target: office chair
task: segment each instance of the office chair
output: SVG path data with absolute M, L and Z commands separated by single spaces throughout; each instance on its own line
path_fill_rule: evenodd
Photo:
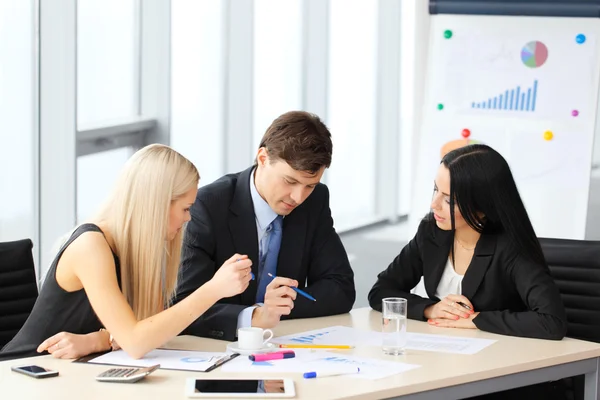
M 540 238 L 540 243 L 551 273 L 559 289 L 566 310 L 568 327 L 567 336 L 572 338 L 600 343 L 600 241 L 571 240 L 565 239 Z M 583 399 L 584 385 L 584 375 L 567 379 L 566 383 L 570 390 L 574 400 Z
M 38 296 L 38 291 L 32 251 L 33 243 L 30 239 L 0 243 L 0 349 L 13 338 L 23 325 L 28 317 Z

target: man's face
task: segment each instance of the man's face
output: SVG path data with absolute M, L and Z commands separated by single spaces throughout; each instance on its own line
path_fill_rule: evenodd
M 257 157 L 258 166 L 255 177 L 255 183 L 258 191 L 261 196 L 278 215 L 289 215 L 294 209 L 305 201 L 320 181 L 326 167 L 323 167 L 314 174 L 304 171 L 299 171 L 295 170 L 282 160 L 271 161 L 265 148 L 260 148 Z

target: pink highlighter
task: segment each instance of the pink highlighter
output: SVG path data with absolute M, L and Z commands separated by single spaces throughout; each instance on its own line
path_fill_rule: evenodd
M 273 352 L 269 353 L 257 354 L 249 355 L 249 359 L 256 362 L 273 360 L 282 359 L 294 358 L 296 353 L 292 350 L 284 350 L 282 351 Z

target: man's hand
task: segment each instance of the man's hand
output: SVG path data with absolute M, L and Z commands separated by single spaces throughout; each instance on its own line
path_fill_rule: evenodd
M 287 278 L 277 277 L 269 283 L 266 289 L 264 305 L 255 309 L 252 318 L 252 326 L 267 328 L 271 328 L 277 325 L 282 315 L 289 315 L 294 306 L 297 293 L 289 286 L 298 287 L 298 281 Z
M 272 311 L 269 307 L 265 306 L 257 306 L 253 311 L 252 315 L 252 319 L 251 326 L 266 329 L 274 328 L 278 324 L 280 320 L 280 316 Z
M 272 308 L 275 313 L 280 315 L 289 315 L 294 306 L 294 300 L 296 299 L 297 293 L 289 286 L 298 287 L 298 281 L 281 277 L 277 277 L 269 283 L 266 289 L 264 304 L 268 307 Z

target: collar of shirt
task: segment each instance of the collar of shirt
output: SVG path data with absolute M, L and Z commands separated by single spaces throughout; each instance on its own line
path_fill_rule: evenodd
M 254 180 L 254 176 L 256 171 L 256 167 L 252 172 L 250 182 L 250 190 L 256 219 L 258 234 L 259 242 L 265 233 L 267 228 L 276 217 L 278 216 L 272 209 L 265 200 L 261 197 L 256 188 Z

